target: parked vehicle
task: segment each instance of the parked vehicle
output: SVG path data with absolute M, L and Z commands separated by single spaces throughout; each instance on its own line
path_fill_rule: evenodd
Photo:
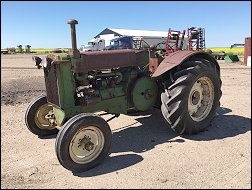
M 109 46 L 107 46 L 103 49 L 107 50 L 111 50 L 126 49 L 146 49 L 153 45 L 155 46 L 159 44 L 160 45 L 160 49 L 164 48 L 165 44 L 166 38 L 162 37 L 138 37 L 126 36 L 122 36 L 124 37 L 120 37 L 112 39 Z
M 89 41 L 87 45 L 83 45 L 80 47 L 80 51 L 94 51 L 103 50 L 105 47 L 105 40 L 103 39 L 98 38 L 90 41 Z

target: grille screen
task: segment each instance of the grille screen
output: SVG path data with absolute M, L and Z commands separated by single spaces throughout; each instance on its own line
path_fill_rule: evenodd
M 49 65 L 45 68 L 44 69 L 45 82 L 47 94 L 47 101 L 52 104 L 58 107 L 60 107 L 58 92 L 57 79 L 57 74 L 59 70 L 59 65 L 53 63 L 51 64 L 47 64 Z

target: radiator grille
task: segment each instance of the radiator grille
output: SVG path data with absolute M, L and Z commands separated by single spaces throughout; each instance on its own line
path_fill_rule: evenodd
M 52 104 L 58 107 L 60 107 L 58 88 L 57 82 L 57 78 L 59 71 L 59 65 L 57 64 L 51 63 L 53 64 L 47 64 L 49 65 L 45 68 L 44 69 L 45 82 L 47 95 L 47 101 Z

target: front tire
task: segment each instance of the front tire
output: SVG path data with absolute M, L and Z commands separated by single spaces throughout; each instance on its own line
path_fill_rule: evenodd
M 107 156 L 109 152 L 111 144 L 112 138 L 112 134 L 111 130 L 109 126 L 105 120 L 99 116 L 92 114 L 79 114 L 68 120 L 63 126 L 56 138 L 55 146 L 56 152 L 57 157 L 62 166 L 67 169 L 74 172 L 83 172 L 95 167 L 101 163 Z
M 187 62 L 182 63 L 171 75 L 172 81 L 168 80 L 163 83 L 165 87 L 164 91 L 161 95 L 161 99 L 162 103 L 161 109 L 163 116 L 169 125 L 176 133 L 181 134 L 194 134 L 204 130 L 208 127 L 215 115 L 219 102 L 221 95 L 221 81 L 219 72 L 215 65 L 207 60 L 199 58 L 194 58 Z

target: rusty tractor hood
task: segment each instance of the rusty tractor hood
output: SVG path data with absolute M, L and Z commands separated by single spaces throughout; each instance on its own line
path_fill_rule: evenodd
M 124 67 L 133 66 L 137 66 L 137 54 L 136 56 L 137 51 L 128 49 L 129 50 L 115 50 L 99 51 L 81 52 L 80 55 L 80 61 L 76 63 L 74 69 L 76 73 L 85 72 L 91 70 L 109 69 L 113 68 Z

